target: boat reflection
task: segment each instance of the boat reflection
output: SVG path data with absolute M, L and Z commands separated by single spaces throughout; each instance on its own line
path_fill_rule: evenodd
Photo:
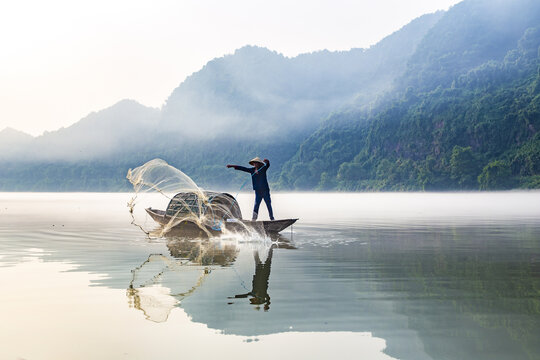
M 196 239 L 178 238 L 173 237 L 168 239 L 167 243 L 167 247 L 171 256 L 176 259 L 186 261 L 188 265 L 212 265 L 227 266 L 231 264 L 235 261 L 239 251 L 237 244 L 232 241 L 228 242 L 221 240 Z
M 185 299 L 195 293 L 212 273 L 216 269 L 232 269 L 238 277 L 238 271 L 231 266 L 237 259 L 242 247 L 247 251 L 252 248 L 254 244 L 246 245 L 240 244 L 235 240 L 213 239 L 197 239 L 169 237 L 166 244 L 169 254 L 150 254 L 143 263 L 131 271 L 132 277 L 127 292 L 130 307 L 141 310 L 147 319 L 156 322 L 163 322 L 167 320 L 171 311 Z M 274 248 L 295 249 L 291 241 L 281 235 L 277 235 L 267 244 L 259 243 L 254 251 L 255 271 L 252 283 L 252 290 L 244 294 L 237 295 L 232 298 L 250 298 L 250 303 L 256 306 L 258 310 L 262 304 L 265 311 L 269 310 L 270 302 L 268 287 Z M 261 254 L 266 254 L 265 262 L 261 261 Z

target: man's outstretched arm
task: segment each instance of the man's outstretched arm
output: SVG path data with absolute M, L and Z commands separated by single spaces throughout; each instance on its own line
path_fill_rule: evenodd
M 233 169 L 243 171 L 245 172 L 252 173 L 252 169 L 250 168 L 242 167 L 244 166 L 234 165 L 229 164 L 228 163 L 227 168 L 235 168 Z

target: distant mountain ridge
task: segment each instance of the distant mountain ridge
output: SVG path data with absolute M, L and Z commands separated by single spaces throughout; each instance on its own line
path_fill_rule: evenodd
M 3 147 L 19 143 L 22 143 L 33 140 L 33 136 L 18 130 L 14 129 L 10 127 L 7 127 L 0 131 L 0 142 Z
M 31 143 L 34 138 L 30 135 L 18 130 L 8 127 L 0 131 L 0 155 L 6 157 L 10 157 L 14 154 L 20 153 L 23 149 L 23 147 Z
M 264 48 L 247 46 L 237 50 L 234 54 L 210 61 L 202 70 L 187 78 L 171 95 L 163 108 L 162 127 L 168 131 L 180 131 L 196 136 L 203 134 L 208 137 L 227 136 L 244 139 L 263 132 L 268 136 L 283 136 L 287 133 L 304 135 L 318 127 L 321 119 L 331 112 L 350 105 L 365 106 L 382 94 L 392 88 L 394 80 L 405 71 L 407 61 L 424 35 L 442 16 L 442 11 L 434 14 L 422 16 L 370 48 L 336 52 L 322 51 L 289 58 Z
M 159 114 L 159 110 L 146 107 L 132 100 L 123 100 L 110 107 L 100 111 L 91 113 L 84 118 L 69 127 L 46 133 L 41 136 L 36 137 L 14 130 L 5 129 L 0 134 L 0 160 L 9 161 L 31 162 L 42 161 L 76 161 L 99 158 L 104 158 L 112 154 L 134 151 L 141 146 L 146 146 L 149 138 L 155 130 Z M 10 135 L 11 143 L 5 142 L 2 135 L 6 132 Z M 10 152 L 4 151 L 8 144 L 17 148 Z

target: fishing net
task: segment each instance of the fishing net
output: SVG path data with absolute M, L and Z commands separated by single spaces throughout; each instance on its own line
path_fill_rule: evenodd
M 159 192 L 166 196 L 183 191 L 193 191 L 198 192 L 202 191 L 190 177 L 161 159 L 154 159 L 137 168 L 128 170 L 127 178 L 132 183 L 136 193 L 147 192 Z
M 243 217 L 235 198 L 228 194 L 207 191 L 199 187 L 190 177 L 161 159 L 154 159 L 134 169 L 128 171 L 127 178 L 133 185 L 135 194 L 127 204 L 134 223 L 150 236 L 162 237 L 166 234 L 193 237 L 208 237 L 218 235 L 226 231 L 225 222 L 233 222 L 247 230 L 239 220 Z

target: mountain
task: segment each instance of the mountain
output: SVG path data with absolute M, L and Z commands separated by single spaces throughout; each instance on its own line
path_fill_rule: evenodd
M 30 141 L 23 149 L 0 158 L 4 170 L 0 178 L 0 190 L 130 190 L 124 177 L 127 169 L 159 156 L 188 174 L 198 183 L 207 187 L 237 187 L 246 180 L 239 174 L 229 171 L 223 165 L 227 163 L 245 163 L 252 157 L 258 155 L 272 159 L 271 181 L 277 181 L 283 164 L 295 154 L 300 143 L 318 128 L 329 114 L 344 108 L 364 109 L 391 90 L 395 80 L 405 73 L 407 61 L 430 28 L 443 16 L 443 11 L 421 17 L 368 49 L 353 49 L 349 51 L 321 51 L 290 58 L 264 48 L 249 46 L 238 49 L 235 53 L 212 60 L 199 71 L 191 75 L 172 92 L 162 109 L 147 108 L 131 100 L 124 100 L 106 109 L 89 115 L 70 127 L 47 133 Z
M 195 137 L 213 138 L 225 136 L 241 139 L 248 139 L 261 134 L 270 137 L 286 137 L 304 136 L 318 127 L 321 119 L 333 111 L 354 104 L 364 106 L 392 87 L 394 80 L 405 71 L 407 61 L 425 34 L 443 16 L 441 12 L 420 17 L 400 30 L 368 49 L 355 49 L 335 52 L 323 51 L 287 58 L 282 55 L 264 48 L 247 46 L 237 50 L 234 54 L 210 61 L 203 69 L 187 78 L 169 97 L 164 107 L 160 128 L 168 132 L 180 132 L 184 135 Z
M 25 145 L 29 143 L 33 138 L 32 136 L 26 133 L 14 129 L 9 127 L 7 127 L 0 132 L 0 150 L 3 152 L 15 146 L 15 147 Z
M 411 87 L 418 91 L 427 91 L 432 90 L 439 86 L 447 87 L 459 76 L 491 60 L 501 61 L 509 51 L 516 47 L 517 42 L 528 28 L 538 26 L 540 17 L 538 0 L 466 0 L 453 6 L 426 35 L 409 61 L 406 72 L 399 82 L 402 88 Z
M 24 162 L 49 161 L 77 161 L 95 159 L 102 159 L 113 154 L 120 154 L 134 151 L 141 146 L 147 145 L 149 139 L 155 131 L 159 114 L 159 110 L 146 107 L 132 100 L 124 100 L 106 109 L 92 113 L 71 126 L 51 132 L 47 132 L 41 136 L 25 140 L 25 148 L 20 148 L 8 156 L 4 155 L 4 160 L 14 160 Z
M 30 144 L 33 139 L 32 136 L 23 132 L 8 127 L 0 131 L 0 159 L 7 157 L 11 157 L 19 153 L 24 150 L 24 148 Z
M 466 0 L 453 7 L 430 29 L 409 60 L 405 74 L 397 79 L 395 91 L 391 99 L 368 112 L 351 110 L 336 113 L 302 143 L 297 153 L 285 164 L 279 183 L 282 188 L 310 189 L 387 190 L 503 189 L 517 187 L 540 188 L 540 92 L 540 2 L 526 0 L 504 1 Z

